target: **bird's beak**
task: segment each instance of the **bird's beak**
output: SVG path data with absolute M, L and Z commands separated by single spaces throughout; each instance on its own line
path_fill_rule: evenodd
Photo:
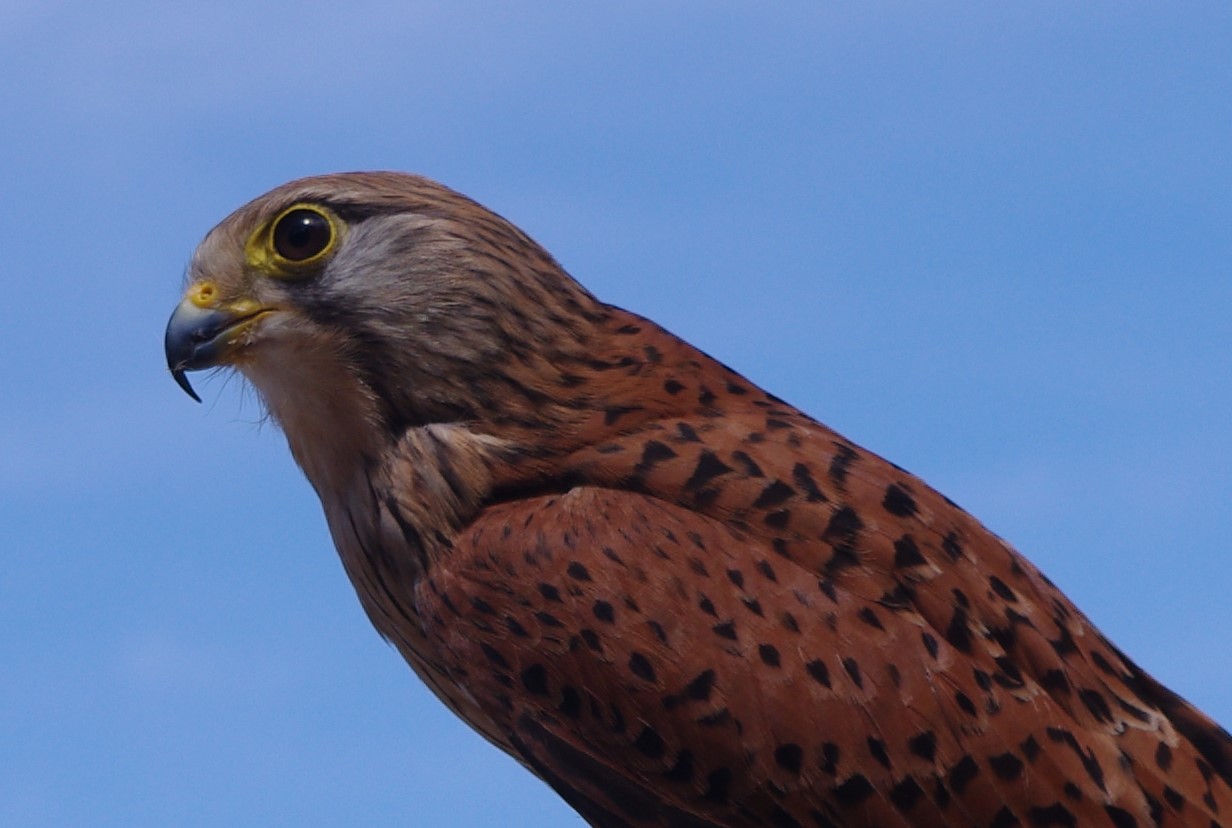
M 201 401 L 185 376 L 187 371 L 200 370 L 227 364 L 234 353 L 246 343 L 248 330 L 260 319 L 272 311 L 247 299 L 229 303 L 215 303 L 216 288 L 208 283 L 199 283 L 191 287 L 170 318 L 165 335 L 165 351 L 169 370 L 179 386 L 196 401 Z

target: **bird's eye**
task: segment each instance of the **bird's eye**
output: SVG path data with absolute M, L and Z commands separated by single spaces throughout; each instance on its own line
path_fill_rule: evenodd
M 329 249 L 334 239 L 334 231 L 330 220 L 319 211 L 306 207 L 298 207 L 290 210 L 280 217 L 275 224 L 272 231 L 272 242 L 275 252 L 286 261 L 300 263 L 313 259 Z

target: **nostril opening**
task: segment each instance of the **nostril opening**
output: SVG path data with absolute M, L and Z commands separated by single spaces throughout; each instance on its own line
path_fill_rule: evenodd
M 213 304 L 217 290 L 216 286 L 209 282 L 203 282 L 194 286 L 191 291 L 191 299 L 193 303 L 202 308 L 206 308 Z

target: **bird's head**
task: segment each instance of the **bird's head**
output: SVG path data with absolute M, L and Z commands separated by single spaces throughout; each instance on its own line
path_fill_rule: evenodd
M 277 188 L 237 210 L 209 233 L 192 258 L 185 295 L 168 323 L 165 345 L 169 367 L 182 388 L 196 398 L 184 372 L 217 367 L 235 367 L 251 382 L 292 441 L 339 440 L 342 433 L 391 434 L 416 425 L 532 418 L 546 423 L 563 411 L 552 402 L 557 391 L 569 384 L 564 372 L 592 352 L 595 326 L 609 311 L 562 271 L 543 249 L 504 219 L 451 190 L 420 177 L 395 173 L 350 173 L 303 179 Z

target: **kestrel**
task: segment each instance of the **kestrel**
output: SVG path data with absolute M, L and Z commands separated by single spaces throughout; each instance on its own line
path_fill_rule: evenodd
M 443 702 L 487 739 L 539 775 L 593 826 L 777 826 L 1112 826 L 1232 826 L 1232 738 L 1213 721 L 1135 666 L 1032 564 L 970 515 L 916 477 L 846 439 L 653 323 L 596 299 L 514 225 L 458 193 L 423 178 L 393 172 L 323 176 L 287 183 L 239 209 L 208 234 L 191 262 L 186 293 L 166 329 L 166 353 L 173 376 L 191 394 L 184 372 L 231 365 L 253 384 L 321 500 L 335 544 L 368 618 Z

